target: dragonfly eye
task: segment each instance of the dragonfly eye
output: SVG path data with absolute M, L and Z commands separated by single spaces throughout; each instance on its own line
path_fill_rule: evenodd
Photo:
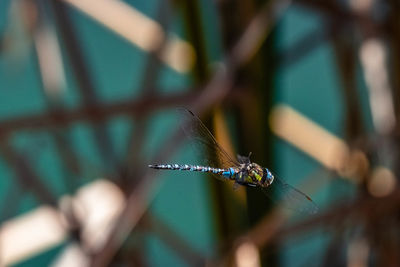
M 273 174 L 266 168 L 265 167 L 263 175 L 262 180 L 261 182 L 267 186 L 271 184 L 273 182 L 274 178 Z

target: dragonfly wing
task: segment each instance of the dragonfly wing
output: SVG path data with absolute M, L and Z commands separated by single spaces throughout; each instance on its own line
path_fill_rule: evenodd
M 193 114 L 190 110 L 183 108 L 178 108 L 177 111 L 182 121 L 181 127 L 193 148 L 198 153 L 199 159 L 202 164 L 212 166 L 212 167 L 227 168 L 240 165 L 236 160 L 232 159 L 229 155 L 218 143 L 212 134 L 197 116 Z M 209 152 L 209 155 L 206 153 Z
M 318 212 L 318 208 L 315 203 L 311 199 L 311 198 L 304 193 L 297 189 L 291 186 L 279 178 L 275 176 L 273 183 L 267 188 L 262 188 L 262 191 L 272 200 L 276 202 L 281 203 L 286 207 L 293 210 L 303 213 L 314 214 Z

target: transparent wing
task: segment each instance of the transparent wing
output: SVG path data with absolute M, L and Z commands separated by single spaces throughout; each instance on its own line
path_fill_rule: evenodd
M 272 200 L 288 208 L 302 213 L 313 214 L 318 213 L 318 208 L 315 203 L 311 199 L 311 198 L 299 190 L 291 186 L 281 179 L 275 176 L 273 183 L 267 188 L 260 189 Z
M 178 108 L 177 112 L 182 122 L 181 127 L 184 132 L 186 136 L 189 140 L 190 144 L 196 152 L 199 158 L 200 164 L 221 168 L 227 168 L 241 165 L 236 160 L 232 159 L 229 155 L 218 143 L 214 137 L 204 124 L 202 123 L 200 119 L 189 110 L 184 108 Z

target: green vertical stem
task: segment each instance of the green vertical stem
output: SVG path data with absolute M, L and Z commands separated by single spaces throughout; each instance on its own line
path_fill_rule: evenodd
M 400 19 L 398 15 L 400 11 L 400 3 L 395 0 L 389 0 L 391 9 L 388 18 L 387 24 L 389 27 L 387 28 L 388 32 L 387 34 L 391 37 L 388 42 L 388 45 L 390 50 L 388 58 L 391 72 L 390 75 L 390 82 L 392 83 L 394 104 L 395 108 L 395 113 L 397 121 L 400 119 L 400 64 L 399 60 L 400 54 Z M 396 132 L 399 132 L 400 125 L 398 122 L 396 127 Z
M 337 68 L 341 79 L 344 97 L 343 98 L 345 105 L 345 123 L 347 139 L 351 142 L 363 134 L 364 130 L 363 123 L 362 125 L 361 111 L 357 89 L 356 72 L 357 51 L 355 45 L 355 40 L 351 37 L 355 33 L 350 29 L 342 29 L 342 34 L 336 34 L 332 39 L 333 47 L 336 55 L 335 57 L 338 68 Z M 335 24 L 330 26 L 333 27 L 333 31 L 338 31 L 338 25 Z
M 269 128 L 268 121 L 268 116 L 272 107 L 274 96 L 274 79 L 276 71 L 276 64 L 270 64 L 275 54 L 275 32 L 273 30 L 261 47 L 257 54 L 246 67 L 241 69 L 239 75 L 241 88 L 245 88 L 245 97 L 240 101 L 238 110 L 239 116 L 240 141 L 241 153 L 245 155 L 252 151 L 251 160 L 265 167 L 274 169 L 273 154 L 273 149 L 272 134 Z M 258 223 L 265 215 L 271 207 L 271 202 L 260 190 L 253 188 L 247 188 L 248 218 L 250 227 Z M 261 259 L 264 264 L 271 264 L 276 266 L 277 260 L 275 256 L 267 253 L 261 253 Z M 254 1 L 254 14 L 259 8 L 265 1 Z M 276 251 L 269 246 L 263 251 Z
M 189 41 L 193 46 L 196 52 L 196 63 L 193 70 L 193 77 L 196 84 L 201 84 L 207 81 L 210 75 L 207 67 L 208 63 L 208 57 L 205 44 L 204 35 L 202 28 L 201 17 L 201 13 L 198 0 L 194 0 L 192 1 L 178 1 L 182 9 L 185 23 L 186 30 L 186 34 Z
M 210 74 L 208 67 L 209 62 L 203 30 L 202 18 L 199 1 L 180 1 L 185 21 L 186 31 L 187 37 L 194 48 L 196 52 L 196 64 L 192 72 L 195 85 L 201 85 L 208 81 Z M 214 179 L 209 179 L 209 184 L 208 186 L 211 193 L 211 200 L 213 204 L 215 222 L 217 234 L 216 240 L 221 243 L 226 243 L 234 230 L 238 218 L 231 216 L 235 214 L 230 210 L 232 202 L 230 196 L 227 196 L 227 191 L 221 182 Z M 207 126 L 212 130 L 210 120 L 203 120 Z M 216 155 L 208 155 L 212 157 Z

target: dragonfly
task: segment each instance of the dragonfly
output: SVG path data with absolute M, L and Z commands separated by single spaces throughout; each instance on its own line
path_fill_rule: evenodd
M 273 201 L 283 204 L 283 206 L 301 213 L 314 214 L 318 212 L 318 208 L 311 198 L 304 193 L 290 185 L 267 168 L 263 167 L 257 163 L 251 162 L 250 157 L 251 153 L 247 156 L 237 155 L 237 159 L 234 159 L 224 150 L 201 120 L 192 112 L 185 108 L 178 108 L 177 112 L 180 116 L 182 121 L 181 128 L 197 151 L 209 150 L 212 157 L 206 157 L 202 156 L 205 165 L 181 164 L 151 164 L 147 166 L 153 169 L 164 170 L 187 171 L 209 173 L 218 179 L 223 180 L 233 180 L 236 188 L 239 185 L 258 188 Z

